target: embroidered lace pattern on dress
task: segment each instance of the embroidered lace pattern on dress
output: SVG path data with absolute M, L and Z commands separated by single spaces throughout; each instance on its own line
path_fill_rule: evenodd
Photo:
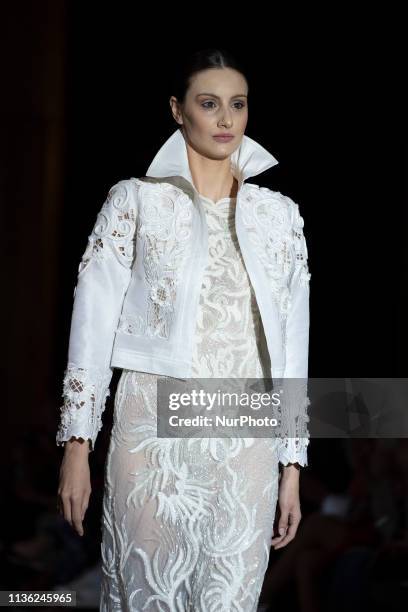
M 254 291 L 242 257 L 235 226 L 235 217 L 236 199 L 222 199 L 217 204 L 202 196 L 202 204 L 205 210 L 208 230 L 208 262 L 204 272 L 197 314 L 196 330 L 192 360 L 193 375 L 210 378 L 247 377 L 261 378 L 267 375 L 267 369 L 263 361 L 266 345 L 263 336 L 262 323 Z
M 123 370 L 115 400 L 114 423 L 106 467 L 103 519 L 101 612 L 113 610 L 143 610 L 147 612 L 216 611 L 255 612 L 269 558 L 270 544 L 278 495 L 278 440 L 274 438 L 157 438 L 157 382 L 161 377 L 151 373 Z M 240 251 L 234 225 L 235 199 L 225 199 L 216 203 L 203 199 L 209 234 L 209 256 L 202 283 L 193 347 L 193 377 L 263 377 L 264 371 L 259 345 L 261 322 L 254 294 Z

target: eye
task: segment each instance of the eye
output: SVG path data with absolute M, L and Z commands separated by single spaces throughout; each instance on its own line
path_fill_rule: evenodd
M 213 101 L 209 101 L 209 102 L 204 103 L 201 105 L 205 108 L 211 108 L 207 105 L 210 104 L 214 104 Z
M 209 101 L 202 104 L 203 107 L 208 109 L 213 107 L 208 106 L 208 104 L 214 104 L 214 102 L 213 101 Z M 242 105 L 239 108 L 240 111 L 245 105 L 245 104 L 241 102 L 237 102 L 233 105 L 237 104 Z

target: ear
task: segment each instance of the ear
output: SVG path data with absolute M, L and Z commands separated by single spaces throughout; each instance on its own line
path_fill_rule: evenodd
M 172 114 L 174 119 L 179 125 L 183 125 L 183 123 L 182 118 L 177 99 L 173 96 L 171 96 L 169 100 L 169 102 L 171 109 Z

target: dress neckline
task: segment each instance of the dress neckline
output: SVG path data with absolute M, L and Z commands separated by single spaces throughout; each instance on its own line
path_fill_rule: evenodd
M 236 200 L 236 196 L 232 197 L 230 196 L 224 197 L 220 199 L 216 202 L 208 197 L 203 195 L 199 193 L 199 196 L 210 203 L 215 206 L 224 202 L 228 202 Z
M 220 199 L 216 202 L 205 196 L 199 194 L 204 209 L 208 214 L 229 220 L 233 220 L 235 216 L 236 200 L 238 199 L 235 197 L 225 197 Z

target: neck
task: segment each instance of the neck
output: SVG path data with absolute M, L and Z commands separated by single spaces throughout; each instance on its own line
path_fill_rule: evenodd
M 227 197 L 236 197 L 238 190 L 238 182 L 232 173 L 231 168 L 230 157 L 221 160 L 211 159 L 202 155 L 193 149 L 187 141 L 186 144 L 190 170 L 194 185 L 198 192 L 214 201 Z

